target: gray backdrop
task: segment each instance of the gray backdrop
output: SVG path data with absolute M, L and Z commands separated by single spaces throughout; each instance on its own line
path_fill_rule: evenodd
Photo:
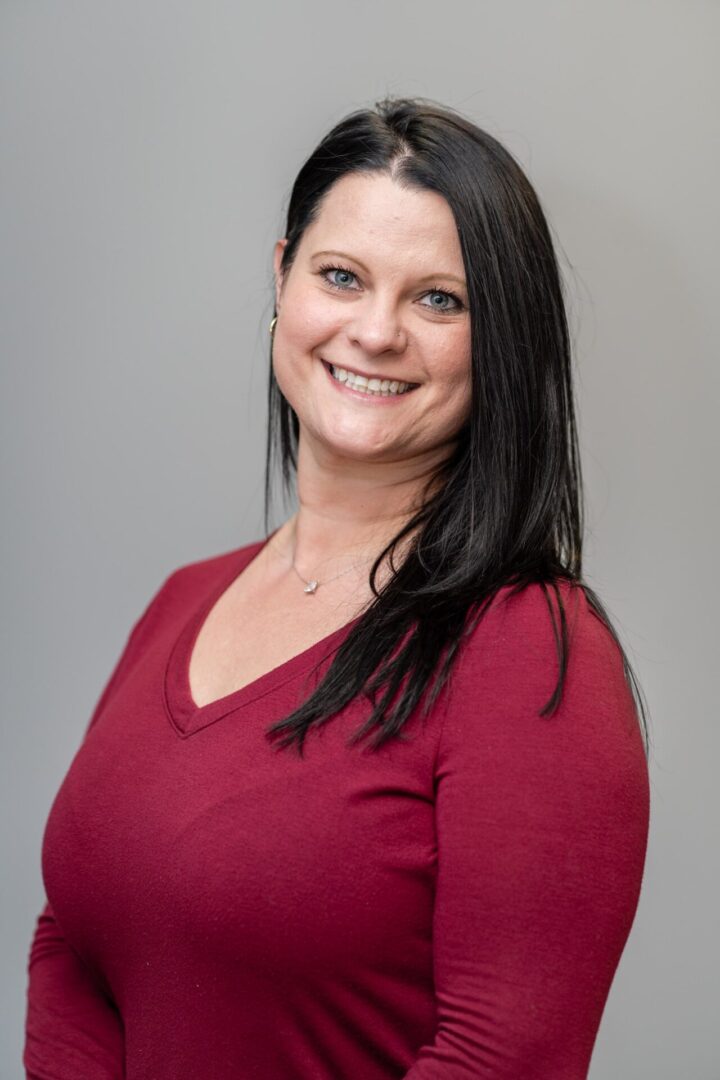
M 503 141 L 522 162 L 544 203 L 568 277 L 577 368 L 580 431 L 588 499 L 586 578 L 604 599 L 638 671 L 652 712 L 651 841 L 638 913 L 605 1010 L 591 1069 L 591 1080 L 718 1080 L 718 767 L 720 727 L 717 721 L 718 201 L 718 3 L 681 0 L 577 2 L 331 3 L 129 2 L 4 0 L 0 5 L 0 76 L 3 435 L 2 624 L 2 947 L 0 1059 L 3 1080 L 20 1079 L 28 946 L 41 901 L 40 846 L 46 815 L 132 622 L 171 568 L 260 538 L 268 323 L 272 305 L 271 256 L 295 172 L 318 138 L 345 113 L 388 93 L 429 96 L 460 109 Z M 277 507 L 276 524 L 293 509 Z

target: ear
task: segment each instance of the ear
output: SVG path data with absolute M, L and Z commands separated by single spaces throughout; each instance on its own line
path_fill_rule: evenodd
M 283 279 L 283 273 L 281 269 L 281 263 L 284 251 L 287 244 L 287 237 L 277 241 L 274 248 L 274 254 L 273 258 L 275 282 L 276 299 L 275 304 L 276 310 L 280 310 L 280 300 L 282 291 Z

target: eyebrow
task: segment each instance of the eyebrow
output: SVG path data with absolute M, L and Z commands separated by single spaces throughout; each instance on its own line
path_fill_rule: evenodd
M 331 250 L 323 250 L 313 253 L 310 258 L 315 258 L 321 256 L 333 256 L 343 258 L 350 261 L 354 261 L 358 265 L 367 273 L 369 273 L 368 268 L 357 258 L 339 251 Z M 439 279 L 455 281 L 463 287 L 467 287 L 464 279 L 452 274 L 440 272 L 435 274 L 429 274 L 420 279 L 420 282 L 424 282 L 435 281 Z

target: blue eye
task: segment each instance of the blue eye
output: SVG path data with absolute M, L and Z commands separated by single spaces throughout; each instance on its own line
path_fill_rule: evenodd
M 347 288 L 347 283 L 334 281 L 330 280 L 326 275 L 330 273 L 335 273 L 351 277 L 355 276 L 352 271 L 347 268 L 333 265 L 324 265 L 320 267 L 319 272 L 331 287 L 342 290 Z
M 433 288 L 426 296 L 434 297 L 439 296 L 450 299 L 455 302 L 455 307 L 448 308 L 446 307 L 440 307 L 434 304 L 429 305 L 435 310 L 442 313 L 462 310 L 464 306 L 459 297 L 452 293 L 438 288 Z

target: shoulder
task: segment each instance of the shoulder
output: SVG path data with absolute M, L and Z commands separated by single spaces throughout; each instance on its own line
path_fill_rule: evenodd
M 263 545 L 264 541 L 260 540 L 218 553 L 185 562 L 170 570 L 148 599 L 145 607 L 133 628 L 131 636 L 135 638 L 155 632 L 161 625 L 177 616 L 181 616 L 195 603 L 239 574 Z
M 641 726 L 633 695 L 625 675 L 621 651 L 603 620 L 596 614 L 581 586 L 562 582 L 559 587 L 567 630 L 562 672 L 556 638 L 558 631 L 558 602 L 551 587 L 549 591 L 552 614 L 543 588 L 534 584 L 511 596 L 505 587 L 472 633 L 459 663 L 439 741 L 436 766 L 439 777 L 466 778 L 470 786 L 486 785 L 498 808 L 501 803 L 521 814 L 555 814 L 559 807 L 567 820 L 595 821 L 615 815 L 619 843 L 628 843 L 637 853 L 645 849 L 649 812 L 649 773 Z
M 476 675 L 485 680 L 493 674 L 503 679 L 528 677 L 549 683 L 561 673 L 561 661 L 565 662 L 564 673 L 567 680 L 575 683 L 579 680 L 589 688 L 601 680 L 607 690 L 608 682 L 624 681 L 622 652 L 610 629 L 589 602 L 582 584 L 558 578 L 555 582 L 527 585 L 515 593 L 511 586 L 503 586 L 494 597 L 483 618 L 473 625 L 468 633 L 463 652 L 463 664 L 468 675 Z M 564 658 L 560 647 L 566 645 Z
M 541 744 L 544 750 L 562 748 L 566 754 L 611 757 L 628 753 L 638 761 L 644 753 L 640 723 L 633 694 L 625 672 L 622 652 L 610 628 L 593 608 L 581 584 L 562 579 L 552 583 L 527 585 L 516 594 L 506 585 L 497 593 L 483 618 L 469 632 L 461 655 L 452 696 L 450 731 L 455 727 L 471 740 L 477 732 L 531 753 Z
M 237 547 L 182 563 L 172 570 L 161 587 L 176 593 L 201 590 L 223 580 L 236 573 L 240 573 L 265 544 L 265 540 L 256 540 Z

